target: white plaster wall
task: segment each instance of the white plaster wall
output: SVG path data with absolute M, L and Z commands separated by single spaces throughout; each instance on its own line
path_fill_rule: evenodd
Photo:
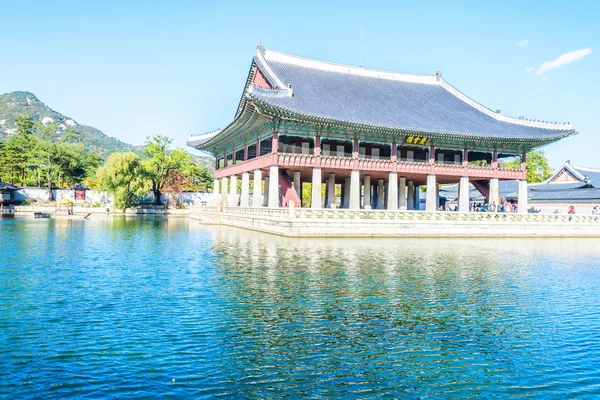
M 24 187 L 15 192 L 15 200 L 18 202 L 28 199 L 33 199 L 43 201 L 48 200 L 48 190 L 44 188 L 32 187 Z M 177 195 L 177 201 L 193 205 L 208 201 L 210 193 L 204 192 L 185 192 Z M 86 202 L 93 203 L 97 202 L 109 205 L 113 204 L 113 198 L 104 191 L 87 190 L 86 193 Z M 56 201 L 66 199 L 74 201 L 74 189 L 52 189 L 53 196 Z M 151 203 L 154 197 L 151 191 L 146 197 L 145 202 Z M 167 202 L 167 196 L 163 194 L 161 197 L 162 202 Z

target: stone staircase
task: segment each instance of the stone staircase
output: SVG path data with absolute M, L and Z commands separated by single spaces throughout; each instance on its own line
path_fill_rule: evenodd
M 486 200 L 486 202 L 489 197 L 489 192 L 490 190 L 489 181 L 477 180 L 469 182 L 481 193 L 481 194 Z
M 299 207 L 301 203 L 301 200 L 298 195 L 286 170 L 282 169 L 279 169 L 279 182 L 280 202 L 282 207 L 288 207 L 290 202 L 293 200 L 295 207 Z

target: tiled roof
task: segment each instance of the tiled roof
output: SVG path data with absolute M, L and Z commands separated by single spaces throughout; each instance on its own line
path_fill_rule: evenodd
M 276 88 L 272 91 L 249 87 L 250 98 L 288 112 L 311 117 L 393 129 L 401 129 L 470 137 L 540 141 L 551 141 L 576 133 L 569 124 L 559 124 L 543 123 L 507 117 L 494 112 L 475 102 L 445 82 L 441 76 L 412 75 L 372 70 L 311 60 L 259 48 L 255 61 L 265 76 Z
M 0 181 L 0 190 L 15 190 L 19 189 L 17 186 L 11 185 L 7 183 L 5 183 Z

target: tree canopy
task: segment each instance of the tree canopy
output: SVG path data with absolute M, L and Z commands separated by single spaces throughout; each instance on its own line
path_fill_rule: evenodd
M 536 183 L 541 182 L 549 178 L 553 172 L 544 151 L 540 150 L 532 150 L 526 154 L 526 168 L 527 172 L 526 177 L 528 183 Z M 520 168 L 521 158 L 515 158 L 514 160 L 506 162 L 506 166 L 513 168 Z

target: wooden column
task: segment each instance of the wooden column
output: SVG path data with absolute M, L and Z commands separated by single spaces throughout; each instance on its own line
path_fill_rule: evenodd
M 391 161 L 397 161 L 397 144 L 396 142 L 392 142 L 391 157 Z
M 463 160 L 462 165 L 465 167 L 469 166 L 468 165 L 468 148 L 465 148 L 463 151 Z
M 353 152 L 352 154 L 354 159 L 356 159 L 358 158 L 359 150 L 359 141 L 358 139 L 354 139 L 353 142 Z
M 526 154 L 524 151 L 521 158 L 521 169 L 522 171 L 526 171 Z
M 261 139 L 257 138 L 256 143 L 256 148 L 255 155 L 257 159 L 260 155 L 260 140 Z
M 495 151 L 493 153 L 492 165 L 493 169 L 497 169 L 498 167 L 498 153 L 499 152 Z
M 316 135 L 315 136 L 315 140 L 314 155 L 316 156 L 320 156 L 321 154 L 321 138 L 319 134 L 318 134 Z
M 272 140 L 272 148 L 271 152 L 273 153 L 277 153 L 278 151 L 278 133 L 277 131 L 273 133 Z
M 435 164 L 435 146 L 430 146 L 429 151 L 429 162 L 431 165 Z

